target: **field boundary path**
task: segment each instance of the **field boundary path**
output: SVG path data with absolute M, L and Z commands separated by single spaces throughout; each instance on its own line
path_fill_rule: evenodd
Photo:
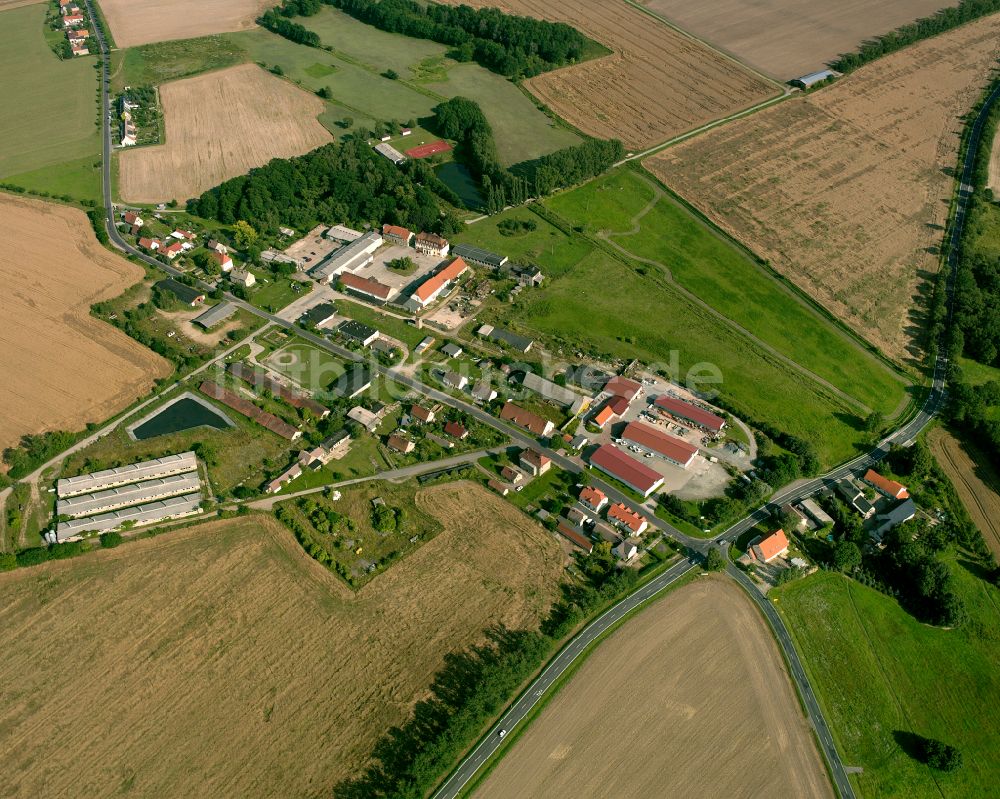
M 882 459 L 892 444 L 908 445 L 938 412 L 946 397 L 945 378 L 947 359 L 940 348 L 934 366 L 931 387 L 922 407 L 911 419 L 882 441 L 871 452 L 860 455 L 823 476 L 779 490 L 769 503 L 778 505 L 806 497 L 829 481 L 857 472 Z M 983 103 L 971 129 L 957 193 L 946 262 L 949 269 L 946 285 L 948 322 L 952 320 L 955 277 L 957 270 L 957 246 L 964 226 L 972 190 L 971 176 L 986 117 L 1000 94 L 1000 83 Z M 103 194 L 109 238 L 115 247 L 149 265 L 175 276 L 179 271 L 144 255 L 126 242 L 116 228 L 112 193 L 108 47 L 100 25 L 95 25 L 101 60 L 100 76 L 103 125 Z M 432 388 L 397 370 L 378 367 L 376 371 L 409 388 L 465 412 L 474 418 L 505 433 L 516 443 L 541 450 L 559 466 L 575 474 L 584 471 L 583 465 L 561 453 L 538 445 L 537 440 L 520 430 L 507 425 L 479 407 Z M 709 541 L 685 535 L 651 513 L 650 524 L 702 555 L 710 546 L 732 542 L 741 533 L 770 515 L 766 504 Z M 304 339 L 349 360 L 357 361 L 357 355 L 276 316 L 262 311 L 226 292 L 226 299 L 256 315 L 295 333 Z M 613 607 L 636 607 L 652 595 L 656 585 L 662 588 L 694 566 L 691 562 L 676 565 Z M 650 510 L 596 477 L 592 483 L 604 489 L 610 498 L 647 515 Z M 832 742 L 826 752 L 841 771 L 844 767 Z M 471 768 L 471 760 L 483 743 L 462 761 L 458 768 Z M 584 628 L 584 634 L 608 615 L 609 611 Z M 566 653 L 580 638 L 579 634 L 563 648 Z M 84 0 L 90 14 L 94 17 L 91 0 Z M 729 118 L 751 113 L 762 104 Z M 570 658 L 570 663 L 582 650 L 582 645 Z M 849 782 L 846 797 L 854 797 Z M 787 94 L 768 102 L 781 101 Z M 803 671 L 802 678 L 807 686 L 808 680 Z M 822 718 L 817 705 L 816 716 Z

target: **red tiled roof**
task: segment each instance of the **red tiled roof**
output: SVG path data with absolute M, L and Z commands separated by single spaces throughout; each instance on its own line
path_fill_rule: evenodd
M 584 536 L 573 526 L 568 521 L 560 520 L 557 526 L 558 532 L 569 540 L 589 554 L 593 548 L 593 543 Z
M 603 390 L 615 396 L 623 397 L 630 402 L 641 391 L 641 384 L 635 381 L 619 376 L 614 376 L 608 381 Z
M 421 421 L 426 422 L 430 421 L 434 416 L 433 411 L 422 406 L 414 404 L 416 405 L 411 406 L 411 415 Z
M 764 562 L 768 562 L 781 554 L 788 548 L 789 544 L 788 540 L 783 530 L 779 529 L 762 540 L 754 546 L 756 553 Z
M 872 485 L 889 496 L 898 499 L 905 499 L 909 497 L 908 489 L 900 483 L 885 477 L 879 474 L 870 468 L 864 476 L 863 480 Z
M 592 420 L 596 425 L 603 428 L 606 423 L 613 417 L 616 415 L 610 406 L 610 404 L 605 404 L 602 408 L 597 411 Z
M 608 499 L 602 490 L 589 486 L 585 486 L 581 491 L 579 497 L 580 501 L 592 508 L 597 509 Z
M 129 211 L 124 214 L 124 219 L 127 224 L 131 225 L 135 223 L 140 217 L 137 213 L 132 211 Z
M 218 252 L 218 251 L 213 250 L 208 254 L 222 266 L 227 263 L 231 263 L 231 259 L 228 254 Z
M 140 247 L 147 249 L 153 249 L 154 239 L 148 237 L 144 237 L 139 239 L 138 243 Z
M 629 528 L 632 532 L 637 534 L 643 529 L 646 519 L 641 515 L 633 511 L 622 503 L 618 503 L 609 507 L 607 515 L 609 519 L 620 522 Z
M 522 452 L 520 458 L 537 468 L 541 468 L 552 461 L 551 459 L 534 450 L 529 449 Z
M 454 259 L 443 269 L 422 283 L 413 294 L 422 302 L 427 302 L 447 283 L 458 278 L 469 268 L 465 261 L 460 257 Z
M 392 288 L 371 278 L 356 275 L 349 272 L 345 272 L 338 276 L 339 281 L 346 287 L 382 300 L 387 300 L 392 292 Z
M 413 446 L 410 440 L 398 435 L 394 434 L 388 437 L 387 444 L 390 448 L 399 452 L 404 453 Z
M 651 492 L 663 479 L 659 473 L 610 445 L 601 445 L 591 456 L 591 464 L 599 468 L 645 495 Z
M 506 402 L 501 411 L 500 418 L 505 421 L 510 421 L 536 435 L 544 435 L 551 424 L 550 422 L 539 415 L 524 409 L 510 402 Z
M 641 422 L 630 422 L 620 436 L 624 439 L 642 446 L 678 463 L 686 465 L 697 452 L 697 448 L 687 442 L 663 432 Z
M 182 245 L 178 242 L 168 245 L 162 249 L 167 253 L 177 253 L 182 251 Z
M 689 420 L 713 432 L 719 432 L 725 424 L 724 419 L 691 403 L 666 395 L 661 395 L 655 400 L 654 404 L 672 415 Z
M 390 235 L 396 237 L 408 242 L 412 232 L 406 228 L 396 225 L 384 224 L 382 230 L 383 237 L 384 236 Z
M 463 439 L 468 433 L 467 429 L 459 423 L 453 421 L 449 421 L 444 426 L 444 432 L 450 436 L 460 439 Z

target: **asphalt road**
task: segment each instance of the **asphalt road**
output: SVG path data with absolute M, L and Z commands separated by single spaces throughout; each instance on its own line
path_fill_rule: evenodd
M 688 560 L 684 560 L 669 569 L 634 593 L 620 601 L 588 625 L 561 649 L 544 670 L 521 694 L 467 756 L 434 795 L 434 799 L 450 799 L 457 796 L 486 760 L 500 747 L 502 741 L 498 732 L 503 729 L 509 732 L 523 719 L 540 700 L 546 691 L 572 664 L 586 648 L 627 614 L 661 592 L 697 565 Z
M 547 687 L 565 671 L 585 647 L 624 615 L 661 591 L 694 566 L 685 560 L 624 599 L 576 635 L 502 717 L 497 727 L 509 729 L 523 718 Z M 815 492 L 825 484 L 862 471 L 885 457 L 892 443 L 909 444 L 939 410 L 946 398 L 944 377 L 948 361 L 940 353 L 934 367 L 931 389 L 921 410 L 907 423 L 883 440 L 872 452 L 865 453 L 822 476 L 780 491 L 770 499 L 770 506 L 797 501 Z M 783 621 L 747 576 L 730 565 L 729 572 L 743 586 L 765 614 L 786 657 L 837 788 L 844 799 L 853 799 L 854 793 L 819 706 Z M 101 27 L 95 25 L 97 42 L 102 55 L 103 155 L 103 192 L 109 237 L 117 248 L 175 277 L 183 273 L 158 261 L 125 242 L 117 230 L 111 180 L 111 142 L 108 51 Z M 375 365 L 374 370 L 411 389 L 437 401 L 458 408 L 479 421 L 506 432 L 517 444 L 543 450 L 558 466 L 575 474 L 583 471 L 582 463 L 559 452 L 539 447 L 537 440 L 518 429 L 507 425 L 479 407 L 428 386 L 403 373 Z M 986 116 L 1000 95 L 999 86 L 983 105 L 973 125 L 964 164 L 949 241 L 947 292 L 950 323 L 957 261 L 957 245 L 966 221 L 971 188 L 971 175 Z M 768 516 L 768 506 L 761 507 L 710 541 L 687 536 L 592 473 L 590 482 L 602 488 L 612 501 L 621 502 L 648 517 L 651 525 L 701 554 L 714 545 L 725 545 Z M 455 797 L 501 741 L 495 733 L 489 734 L 472 750 L 435 796 Z M 226 293 L 226 299 L 340 357 L 360 361 L 359 355 Z M 96 20 L 90 0 L 85 0 L 90 17 Z

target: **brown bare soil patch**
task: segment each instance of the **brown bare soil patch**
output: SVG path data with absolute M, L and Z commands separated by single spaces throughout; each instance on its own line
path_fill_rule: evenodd
M 3 300 L 0 304 L 0 410 L 0 449 L 17 443 L 21 435 L 59 429 L 80 430 L 89 421 L 102 421 L 150 390 L 154 379 L 171 373 L 171 365 L 115 328 L 89 316 L 90 304 L 116 296 L 143 277 L 142 269 L 100 247 L 84 214 L 76 209 L 0 194 L 0 283 L 3 287 Z
M 152 0 L 133 2 L 128 0 L 101 0 L 100 5 L 110 27 L 116 45 L 121 48 L 162 41 L 200 37 L 218 33 L 246 30 L 255 26 L 254 20 L 266 9 L 276 5 L 270 0 Z
M 713 577 L 684 587 L 643 611 L 599 646 L 520 738 L 475 794 L 477 799 L 532 795 L 556 799 L 597 796 L 634 797 L 673 796 L 690 798 L 732 796 L 833 797 L 832 789 L 771 633 L 753 605 L 733 582 Z
M 441 519 L 444 531 L 355 594 L 303 552 L 286 529 L 269 517 L 257 516 L 210 523 L 75 560 L 1 575 L 0 640 L 4 654 L 0 684 L 0 738 L 8 761 L 0 781 L 3 795 L 66 797 L 115 795 L 193 797 L 329 796 L 332 785 L 363 767 L 378 736 L 405 718 L 448 653 L 479 640 L 490 624 L 534 625 L 554 597 L 563 561 L 553 537 L 511 506 L 470 483 L 434 487 L 418 494 L 418 502 Z
M 250 63 L 166 84 L 160 87 L 166 129 L 166 144 L 123 151 L 120 156 L 120 191 L 123 198 L 133 202 L 155 202 L 172 199 L 185 200 L 232 177 L 240 175 L 275 158 L 300 155 L 330 141 L 331 135 L 315 118 L 323 111 L 323 101 Z
M 594 0 L 472 0 L 472 6 L 498 6 L 509 12 L 570 24 L 613 51 L 609 56 L 540 75 L 525 82 L 528 89 L 556 113 L 586 133 L 601 138 L 620 138 L 629 148 L 640 149 L 748 107 L 779 93 L 776 87 L 730 59 L 622 1 Z
M 1000 559 L 1000 472 L 994 464 L 972 445 L 960 441 L 943 428 L 935 428 L 928 436 L 928 442 L 933 455 L 954 486 L 964 506 L 992 552 Z
M 647 167 L 688 200 L 890 356 L 899 359 L 918 356 L 923 316 L 914 309 L 938 269 L 938 252 L 951 194 L 963 116 L 979 95 L 1000 52 L 1000 16 L 994 16 L 918 44 L 866 66 L 827 89 L 782 103 L 712 130 L 646 160 Z
M 821 4 L 806 0 L 756 0 L 752 4 L 741 0 L 716 0 L 694 3 L 683 0 L 649 0 L 645 4 L 650 10 L 717 47 L 733 54 L 749 65 L 784 82 L 822 68 L 842 53 L 852 51 L 864 40 L 892 30 L 919 17 L 929 16 L 948 3 L 938 0 L 884 0 L 876 4 L 866 0 L 848 0 L 833 4 Z

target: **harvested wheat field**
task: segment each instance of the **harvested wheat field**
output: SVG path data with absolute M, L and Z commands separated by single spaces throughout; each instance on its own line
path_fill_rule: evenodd
M 653 12 L 767 74 L 784 81 L 824 68 L 840 54 L 854 50 L 865 40 L 890 31 L 917 18 L 931 15 L 949 3 L 944 0 L 883 0 L 875 4 L 867 0 L 847 0 L 838 3 L 824 4 L 808 0 L 718 0 L 696 3 L 685 0 L 645 0 L 645 5 Z
M 5 376 L 0 385 L 0 449 L 17 443 L 22 435 L 58 429 L 79 430 L 88 422 L 104 420 L 151 389 L 154 379 L 171 373 L 170 364 L 115 328 L 90 316 L 90 304 L 116 296 L 143 277 L 142 269 L 100 247 L 85 215 L 77 209 L 0 194 L 0 283 L 5 288 L 0 309 L 0 368 Z
M 255 26 L 255 19 L 265 10 L 276 5 L 272 0 L 154 0 L 131 2 L 126 0 L 101 0 L 100 6 L 106 18 L 116 45 L 121 48 L 162 41 L 200 37 L 212 34 L 245 30 Z
M 503 799 L 520 796 L 573 799 L 580 797 L 750 797 L 833 797 L 832 789 L 770 630 L 741 589 L 726 578 L 703 578 L 668 595 L 635 617 L 592 653 L 570 680 L 523 733 L 475 794 L 476 799 Z
M 322 100 L 266 72 L 254 64 L 244 64 L 227 69 L 165 84 L 160 87 L 166 130 L 166 144 L 127 150 L 120 154 L 120 194 L 130 202 L 156 202 L 173 199 L 184 201 L 230 178 L 240 175 L 275 158 L 300 155 L 330 141 L 330 133 L 315 119 L 325 108 Z
M 584 132 L 599 138 L 620 138 L 628 148 L 641 149 L 753 105 L 779 93 L 779 88 L 719 53 L 620 0 L 472 0 L 471 6 L 497 6 L 509 12 L 567 23 L 614 51 L 611 55 L 540 75 L 524 82 L 529 90 L 559 115 Z
M 928 442 L 933 455 L 954 486 L 964 506 L 992 552 L 1000 559 L 1000 472 L 994 464 L 973 446 L 959 440 L 942 428 L 936 428 L 928 434 Z
M 866 66 L 828 88 L 784 103 L 719 127 L 646 160 L 645 165 L 671 187 L 891 357 L 902 360 L 918 357 L 922 317 L 914 308 L 938 269 L 938 252 L 951 194 L 962 120 L 979 95 L 1000 52 L 1000 16 L 993 16 L 925 41 Z
M 329 796 L 333 785 L 362 767 L 376 738 L 403 719 L 429 686 L 446 653 L 481 640 L 481 632 L 491 624 L 534 625 L 556 594 L 563 558 L 554 537 L 511 506 L 472 483 L 453 483 L 424 490 L 417 502 L 442 520 L 444 531 L 355 594 L 303 552 L 288 531 L 267 515 L 208 523 L 78 559 L 0 575 L 0 644 L 4 653 L 0 676 L 0 738 L 6 758 L 0 788 L 4 796 L 60 797 L 109 796 L 220 797 Z

